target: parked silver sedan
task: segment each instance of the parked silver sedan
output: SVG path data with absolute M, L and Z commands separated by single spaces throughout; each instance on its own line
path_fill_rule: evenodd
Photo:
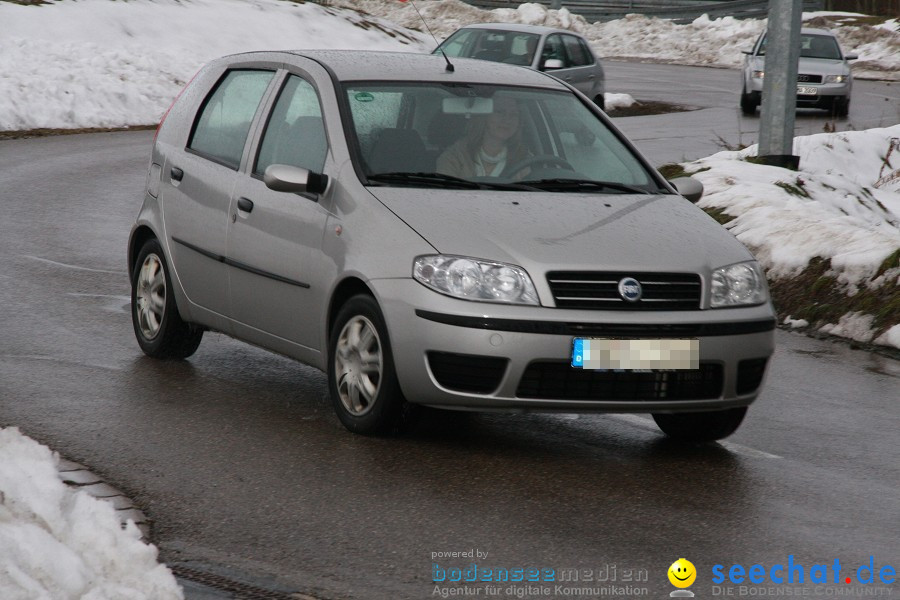
M 449 57 L 464 57 L 525 66 L 540 71 L 545 71 L 572 85 L 594 101 L 601 109 L 605 107 L 604 99 L 605 81 L 603 68 L 584 37 L 572 31 L 541 26 L 499 23 L 487 23 L 467 26 L 451 34 L 433 53 L 443 52 Z
M 650 412 L 665 433 L 684 439 L 717 439 L 733 433 L 760 390 L 773 347 L 774 316 L 762 270 L 744 246 L 676 190 L 697 201 L 703 188 L 694 180 L 664 181 L 594 104 L 546 74 L 491 62 L 425 55 L 338 51 L 251 52 L 213 60 L 194 77 L 162 121 L 154 141 L 143 202 L 127 246 L 134 330 L 142 351 L 156 358 L 184 359 L 196 351 L 205 330 L 215 330 L 325 370 L 336 414 L 349 430 L 367 434 L 392 432 L 409 420 L 417 404 L 454 409 Z
M 853 78 L 849 62 L 858 58 L 856 54 L 844 54 L 834 33 L 824 29 L 802 28 L 800 36 L 800 49 L 798 69 L 796 104 L 798 108 L 819 108 L 828 110 L 839 116 L 848 116 Z M 765 73 L 766 35 L 764 30 L 751 49 L 743 50 L 745 55 L 742 72 L 742 89 L 740 104 L 743 114 L 753 114 L 761 101 Z

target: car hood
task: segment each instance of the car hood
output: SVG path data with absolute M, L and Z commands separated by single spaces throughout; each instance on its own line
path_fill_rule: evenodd
M 849 64 L 843 60 L 836 60 L 800 57 L 798 64 L 798 74 L 809 74 L 836 75 L 847 74 L 851 71 Z M 764 70 L 765 56 L 753 56 L 751 59 L 752 69 L 757 70 Z
M 439 190 L 383 187 L 369 189 L 379 200 L 441 253 L 467 256 L 519 265 L 530 271 L 593 269 L 661 271 L 708 273 L 712 268 L 752 259 L 750 252 L 719 224 L 690 202 L 677 195 L 588 194 Z
M 800 57 L 798 64 L 798 74 L 808 73 L 828 75 L 833 74 L 839 75 L 848 73 L 850 70 L 849 66 L 844 60 L 837 60 L 810 58 Z

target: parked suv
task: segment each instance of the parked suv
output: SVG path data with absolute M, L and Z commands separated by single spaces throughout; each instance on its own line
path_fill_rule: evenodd
M 828 110 L 839 116 L 848 116 L 852 85 L 852 74 L 849 62 L 858 58 L 856 54 L 844 54 L 835 35 L 829 31 L 821 29 L 803 28 L 801 32 L 801 44 L 798 67 L 797 90 L 797 108 L 820 108 Z M 740 104 L 743 114 L 753 114 L 760 104 L 765 72 L 766 34 L 765 30 L 757 40 L 752 49 L 742 51 L 745 55 L 742 74 L 743 82 Z
M 469 25 L 456 31 L 437 47 L 434 53 L 442 52 L 451 57 L 465 57 L 524 66 L 540 71 L 545 71 L 575 87 L 595 102 L 601 109 L 605 107 L 604 100 L 605 79 L 601 62 L 594 56 L 587 39 L 571 31 L 541 26 L 496 23 Z
M 676 190 L 698 199 L 703 188 L 693 179 L 665 181 L 591 102 L 547 74 L 492 62 L 454 58 L 452 71 L 441 56 L 343 51 L 251 52 L 215 60 L 202 69 L 171 107 L 154 140 L 144 199 L 127 246 L 134 330 L 140 347 L 151 357 L 181 359 L 195 353 L 205 330 L 215 330 L 325 370 L 336 414 L 349 430 L 367 434 L 391 432 L 407 421 L 416 405 L 473 410 L 650 412 L 665 433 L 684 439 L 717 439 L 733 433 L 759 392 L 773 347 L 774 315 L 762 270 L 744 246 Z

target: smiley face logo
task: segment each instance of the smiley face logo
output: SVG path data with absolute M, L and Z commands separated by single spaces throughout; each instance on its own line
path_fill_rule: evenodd
M 667 574 L 672 585 L 679 588 L 688 588 L 693 584 L 696 578 L 697 571 L 693 564 L 684 558 L 680 558 L 670 566 Z

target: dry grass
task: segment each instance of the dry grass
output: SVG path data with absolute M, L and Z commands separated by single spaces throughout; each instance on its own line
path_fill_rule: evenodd
M 151 125 L 142 125 L 112 128 L 86 128 L 64 129 L 45 129 L 47 128 L 29 130 L 7 131 L 0 130 L 0 140 L 19 139 L 89 133 L 97 133 L 127 131 L 155 130 L 157 126 L 155 123 Z

